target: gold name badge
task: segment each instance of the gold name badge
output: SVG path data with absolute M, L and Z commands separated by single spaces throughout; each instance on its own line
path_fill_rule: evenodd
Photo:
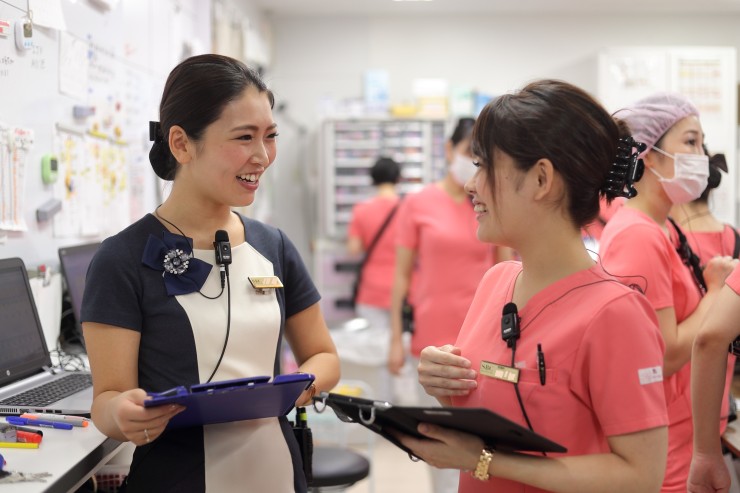
M 519 378 L 519 369 L 501 365 L 494 363 L 485 361 L 481 361 L 480 368 L 480 373 L 489 377 L 512 383 L 517 383 Z
M 275 289 L 284 287 L 282 283 L 277 276 L 249 276 L 248 279 L 254 289 L 260 294 L 265 294 L 267 289 Z

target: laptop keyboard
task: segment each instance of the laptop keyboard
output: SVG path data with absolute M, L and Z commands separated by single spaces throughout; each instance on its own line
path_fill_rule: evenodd
M 0 401 L 0 404 L 5 405 L 37 406 L 40 407 L 46 406 L 93 385 L 90 373 L 70 373 L 60 378 L 11 397 Z

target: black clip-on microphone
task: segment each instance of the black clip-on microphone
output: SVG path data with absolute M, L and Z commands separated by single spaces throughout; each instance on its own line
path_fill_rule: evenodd
M 520 331 L 519 318 L 516 303 L 511 302 L 504 305 L 501 322 L 501 331 L 502 339 L 506 342 L 508 347 L 510 348 L 514 347 L 516 341 L 520 336 Z
M 214 248 L 215 252 L 216 263 L 220 266 L 221 286 L 223 289 L 225 286 L 225 281 L 228 274 L 228 266 L 232 261 L 232 256 L 228 233 L 224 230 L 217 230 L 215 234 Z

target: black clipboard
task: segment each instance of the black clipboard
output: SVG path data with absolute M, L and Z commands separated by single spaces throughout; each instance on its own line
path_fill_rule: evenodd
M 323 406 L 329 406 L 342 421 L 360 424 L 390 441 L 413 456 L 413 452 L 400 443 L 389 431 L 394 430 L 419 438 L 426 438 L 417 431 L 418 424 L 424 422 L 469 433 L 480 437 L 489 448 L 504 451 L 539 452 L 568 452 L 565 447 L 546 438 L 485 408 L 439 407 L 415 407 L 395 406 L 385 401 L 377 401 L 331 393 L 322 392 L 319 396 L 314 397 L 314 406 L 317 412 L 323 412 Z
M 178 428 L 286 415 L 293 407 L 300 394 L 309 387 L 315 378 L 313 374 L 303 373 L 276 375 L 271 381 L 270 376 L 259 376 L 193 385 L 189 387 L 179 386 L 160 393 L 147 393 L 151 397 L 143 402 L 147 408 L 169 404 L 183 405 L 187 408 L 173 417 L 169 422 L 167 428 Z

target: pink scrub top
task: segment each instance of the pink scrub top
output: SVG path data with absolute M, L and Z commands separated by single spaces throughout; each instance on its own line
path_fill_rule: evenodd
M 485 273 L 493 264 L 493 249 L 491 245 L 479 241 L 477 237 L 477 224 L 471 200 L 467 197 L 458 203 L 434 183 L 417 193 L 406 197 L 398 212 L 399 218 L 397 245 L 416 251 L 416 267 L 412 295 L 410 301 L 414 308 L 415 329 L 412 337 L 411 352 L 417 358 L 424 347 L 451 344 L 456 338 L 479 283 Z
M 391 292 L 394 279 L 395 263 L 395 242 L 398 218 L 397 210 L 389 224 L 387 225 L 364 266 L 356 302 L 360 304 L 370 305 L 390 310 Z M 359 237 L 366 251 L 391 212 L 399 201 L 399 197 L 376 197 L 357 204 L 353 209 L 352 217 L 348 230 L 348 237 Z
M 673 307 L 679 324 L 693 313 L 701 299 L 701 292 L 689 268 L 683 263 L 672 242 L 661 227 L 641 211 L 626 206 L 619 209 L 606 226 L 601 238 L 601 258 L 604 269 L 626 284 L 639 285 L 655 310 Z M 690 383 L 691 368 L 689 361 L 676 373 L 665 378 L 664 385 L 670 423 L 668 458 L 666 473 L 661 492 L 685 492 L 693 446 L 693 428 L 691 416 Z M 672 227 L 667 221 L 665 225 L 670 232 Z
M 704 267 L 710 259 L 716 256 L 732 256 L 735 248 L 736 239 L 733 228 L 726 224 L 722 231 L 712 232 L 699 232 L 692 231 L 687 227 L 681 226 L 682 230 L 687 238 L 688 243 L 700 259 Z
M 725 284 L 733 290 L 736 294 L 740 295 L 740 266 L 737 266 L 726 279 Z
M 709 260 L 716 256 L 732 256 L 735 249 L 736 237 L 733 229 L 730 225 L 726 225 L 722 231 L 712 232 L 696 232 L 692 231 L 687 227 L 681 227 L 684 233 L 690 246 L 700 259 L 702 266 L 706 266 Z M 723 412 L 720 424 L 720 434 L 725 432 L 727 425 L 727 419 L 729 412 L 729 402 L 731 386 L 733 377 L 736 357 L 729 353 L 725 387 L 723 396 L 722 407 Z
M 519 391 L 534 431 L 566 447 L 569 452 L 562 454 L 548 453 L 549 457 L 575 456 L 610 452 L 607 437 L 637 432 L 667 425 L 668 421 L 662 380 L 663 344 L 655 314 L 645 297 L 604 273 L 599 265 L 557 281 L 538 293 L 519 309 L 521 336 L 517 343 L 515 365 L 519 370 Z M 501 317 L 503 306 L 512 299 L 514 284 L 522 269 L 519 262 L 502 262 L 491 269 L 481 282 L 456 343 L 477 372 L 483 360 L 510 367 L 513 352 L 501 338 Z M 467 396 L 453 398 L 453 405 L 467 407 L 485 407 L 519 424 L 527 426 L 516 397 L 514 384 L 480 374 L 477 378 L 478 387 Z M 543 490 L 497 477 L 481 483 L 467 473 L 460 473 L 460 493 L 497 492 L 539 492 Z M 545 385 L 540 382 L 537 361 L 537 344 L 541 344 L 546 367 Z

